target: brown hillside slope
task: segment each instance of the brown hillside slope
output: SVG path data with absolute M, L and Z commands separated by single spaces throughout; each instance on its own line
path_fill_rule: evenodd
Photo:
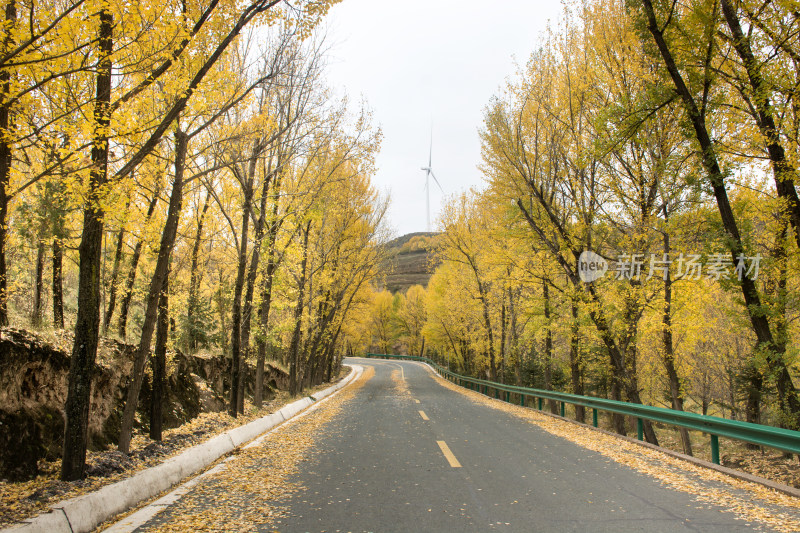
M 389 242 L 385 245 L 389 251 L 389 260 L 382 266 L 384 281 L 383 287 L 393 293 L 404 292 L 411 286 L 417 284 L 426 286 L 438 263 L 434 253 L 439 234 L 431 232 L 418 232 L 404 235 Z

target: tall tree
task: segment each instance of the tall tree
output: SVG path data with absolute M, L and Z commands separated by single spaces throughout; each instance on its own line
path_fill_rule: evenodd
M 726 246 L 734 265 L 745 257 L 745 249 L 738 223 L 727 192 L 724 173 L 720 165 L 717 149 L 711 138 L 707 123 L 708 100 L 707 95 L 710 89 L 712 55 L 715 48 L 716 34 L 711 26 L 705 34 L 708 58 L 701 73 L 706 84 L 703 96 L 698 100 L 687 84 L 673 53 L 665 32 L 677 23 L 671 16 L 660 26 L 651 0 L 642 0 L 641 8 L 646 27 L 656 47 L 668 75 L 682 104 L 698 145 L 701 162 L 706 174 L 706 179 L 713 192 L 723 227 L 727 235 Z M 758 340 L 758 350 L 765 354 L 770 367 L 777 376 L 776 382 L 779 396 L 785 403 L 792 419 L 791 426 L 797 426 L 800 415 L 800 398 L 785 362 L 786 343 L 777 341 L 770 326 L 770 317 L 762 312 L 762 297 L 754 280 L 743 275 L 740 284 L 743 297 L 753 330 Z M 712 21 L 720 15 L 717 10 L 712 15 Z
M 7 294 L 8 288 L 5 245 L 7 241 L 8 195 L 12 163 L 12 153 L 11 144 L 12 132 L 11 73 L 8 68 L 0 70 L 0 326 L 8 325 Z M 12 0 L 7 3 L 5 8 L 3 30 L 3 53 L 6 54 L 12 51 L 15 46 L 16 21 L 17 15 L 16 2 Z
M 65 481 L 79 479 L 84 475 L 90 401 L 91 377 L 96 357 L 100 322 L 100 273 L 104 216 L 101 200 L 108 178 L 109 138 L 113 37 L 113 14 L 106 5 L 100 8 L 98 15 L 98 56 L 95 104 L 93 118 L 93 144 L 91 152 L 92 167 L 89 178 L 89 193 L 84 211 L 83 230 L 80 248 L 78 310 L 68 383 L 68 391 L 65 409 L 65 429 L 62 456 L 61 479 Z
M 159 301 L 155 347 L 151 360 L 152 370 L 152 386 L 150 410 L 150 420 L 149 435 L 152 440 L 162 441 L 164 407 L 166 403 L 166 351 L 169 332 L 169 271 L 163 285 Z
M 162 294 L 164 283 L 167 278 L 172 250 L 175 242 L 183 199 L 185 163 L 190 136 L 178 127 L 175 132 L 175 169 L 167 217 L 161 237 L 157 261 L 148 292 L 140 341 L 135 354 L 132 381 L 129 386 L 124 410 L 122 415 L 118 448 L 123 453 L 129 452 L 133 426 L 138 402 L 138 397 L 144 376 L 144 367 L 149 353 L 153 333 L 155 328 L 159 302 Z

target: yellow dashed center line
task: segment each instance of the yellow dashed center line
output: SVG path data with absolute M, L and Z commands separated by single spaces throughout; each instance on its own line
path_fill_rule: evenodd
M 451 467 L 455 468 L 459 468 L 462 466 L 451 451 L 447 445 L 445 441 L 436 441 L 441 450 Z
M 427 421 L 429 420 L 428 416 L 423 412 L 425 411 L 420 410 L 419 413 L 423 420 Z

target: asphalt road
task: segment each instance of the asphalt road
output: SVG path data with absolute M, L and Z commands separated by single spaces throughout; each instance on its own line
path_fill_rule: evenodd
M 771 531 L 766 526 L 741 520 L 723 507 L 697 501 L 691 494 L 670 488 L 651 477 L 552 434 L 513 415 L 470 400 L 462 394 L 440 385 L 426 368 L 418 363 L 354 359 L 350 361 L 376 370 L 373 377 L 363 385 L 332 421 L 328 422 L 314 438 L 312 459 L 302 463 L 293 480 L 304 488 L 278 503 L 288 508 L 288 515 L 273 523 L 258 525 L 261 531 L 310 532 L 360 531 L 377 532 L 458 532 L 483 531 L 546 532 L 665 532 L 698 531 L 708 532 Z M 169 510 L 158 521 L 169 521 Z M 710 481 L 707 489 L 713 493 L 715 486 Z

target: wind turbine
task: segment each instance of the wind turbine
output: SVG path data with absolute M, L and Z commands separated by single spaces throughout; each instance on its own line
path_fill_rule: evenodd
M 425 184 L 427 217 L 427 231 L 431 233 L 430 210 L 430 192 L 429 181 L 431 176 L 442 192 L 444 192 L 440 184 L 434 174 L 432 168 L 432 131 L 431 134 L 431 140 L 429 150 L 429 159 L 427 167 L 422 167 L 420 168 L 426 172 Z

